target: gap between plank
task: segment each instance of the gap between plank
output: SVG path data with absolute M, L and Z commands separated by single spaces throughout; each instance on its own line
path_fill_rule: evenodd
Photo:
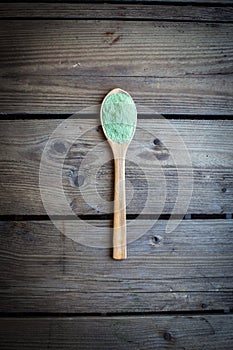
M 224 315 L 233 313 L 233 309 L 228 309 L 228 308 L 224 310 L 222 309 L 211 310 L 179 311 L 160 311 L 156 312 L 152 311 L 142 312 L 124 312 L 116 313 L 118 312 L 102 313 L 71 313 L 39 312 L 6 312 L 0 313 L 0 318 L 59 318 L 82 317 L 107 317 L 138 316 L 178 316 L 205 315 Z
M 161 0 L 104 0 L 106 1 L 100 0 L 79 0 L 78 4 L 79 3 L 92 4 L 104 4 L 102 3 L 111 4 L 121 5 L 124 4 L 135 4 L 140 5 L 138 4 L 150 5 L 154 4 L 167 6 L 167 5 L 180 6 L 184 6 L 191 5 L 197 7 L 232 7 L 232 2 L 229 0 L 225 0 L 224 2 L 218 3 L 215 1 L 203 1 L 201 2 L 193 0 L 189 1 L 183 1 L 169 0 L 165 1 Z M 50 0 L 48 1 L 41 1 L 39 2 L 48 3 L 55 3 L 59 2 L 55 0 Z M 71 1 L 66 1 L 63 3 L 72 3 L 70 4 L 77 2 L 74 0 L 69 0 Z M 17 3 L 17 1 L 11 0 L 9 0 L 8 3 Z
M 64 220 L 68 221 L 70 220 L 74 220 L 74 216 L 53 215 L 49 217 L 48 215 L 0 215 L 0 221 L 49 221 L 50 219 L 57 220 Z M 218 219 L 227 220 L 232 220 L 232 213 L 227 213 L 225 214 L 188 214 L 184 215 L 183 220 L 220 220 Z M 162 214 L 158 217 L 154 214 L 143 214 L 145 215 L 135 214 L 127 214 L 127 220 L 134 220 L 140 215 L 140 220 L 154 220 L 152 219 L 161 220 L 169 220 L 171 215 L 169 214 Z M 79 215 L 78 218 L 82 220 L 90 221 L 99 220 L 113 220 L 113 214 L 89 214 L 87 215 Z M 172 220 L 178 219 L 181 217 L 178 215 L 173 216 Z
M 35 21 L 33 20 L 42 21 L 65 21 L 84 21 L 82 20 L 88 21 L 99 20 L 104 22 L 105 21 L 137 22 L 149 22 L 147 21 L 154 22 L 158 22 L 181 23 L 214 23 L 219 24 L 223 23 L 227 25 L 228 24 L 233 24 L 233 20 L 224 21 L 218 20 L 205 20 L 199 19 L 201 20 L 187 19 L 188 20 L 182 19 L 156 18 L 157 19 L 149 18 L 145 18 L 137 17 L 133 18 L 121 17 L 118 16 L 114 17 L 110 17 L 100 18 L 92 16 L 84 17 L 86 16 L 74 18 L 76 17 L 45 17 L 41 16 L 27 17 L 12 17 L 8 16 L 10 17 L 0 17 L 0 21 Z
M 75 114 L 75 113 L 60 113 L 56 114 L 52 113 L 50 114 L 38 113 L 32 114 L 34 113 L 14 113 L 10 114 L 6 113 L 0 113 L 1 120 L 54 120 L 52 119 L 62 120 L 70 117 Z M 184 119 L 191 120 L 233 120 L 233 115 L 197 115 L 191 114 L 193 115 L 181 114 L 161 114 L 164 118 L 171 120 L 186 120 Z M 139 113 L 138 119 L 157 119 L 159 116 Z M 77 119 L 96 119 L 96 114 L 89 114 L 85 115 L 77 114 Z M 76 113 L 81 113 L 78 110 Z

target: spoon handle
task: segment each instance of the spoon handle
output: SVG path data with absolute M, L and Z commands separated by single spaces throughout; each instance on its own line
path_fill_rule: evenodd
M 126 259 L 127 255 L 126 231 L 126 211 L 125 188 L 125 157 L 116 157 L 114 161 L 115 169 L 115 175 L 114 198 L 114 216 L 113 239 L 113 258 L 117 260 L 122 260 Z

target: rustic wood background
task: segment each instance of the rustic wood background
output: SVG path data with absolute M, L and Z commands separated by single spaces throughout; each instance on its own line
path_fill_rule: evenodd
M 86 2 L 0 3 L 0 208 L 0 349 L 173 349 L 232 349 L 233 345 L 233 227 L 232 223 L 233 201 L 233 78 L 233 0 L 157 1 L 112 1 L 103 3 L 99 1 Z M 57 126 L 73 113 L 85 107 L 99 104 L 107 92 L 117 86 L 129 91 L 138 105 L 164 115 L 183 138 L 191 156 L 194 182 L 193 194 L 187 213 L 179 226 L 171 233 L 166 233 L 166 226 L 177 196 L 177 176 L 171 152 L 182 152 L 180 145 L 175 143 L 172 151 L 161 141 L 170 133 L 156 117 L 140 114 L 135 140 L 143 145 L 141 169 L 128 158 L 127 163 L 127 180 L 134 190 L 135 195 L 127 206 L 128 219 L 133 220 L 141 211 L 147 195 L 144 172 L 154 183 L 152 200 L 145 216 L 137 220 L 137 231 L 143 231 L 146 223 L 151 225 L 151 230 L 128 246 L 129 258 L 123 262 L 112 261 L 110 249 L 99 249 L 78 244 L 61 233 L 51 222 L 43 206 L 39 186 L 39 170 L 42 153 L 49 138 Z M 69 150 L 64 165 L 63 183 L 67 199 L 75 213 L 96 227 L 99 232 L 104 228 L 111 239 L 112 215 L 99 212 L 99 202 L 94 209 L 82 199 L 81 192 L 85 186 L 85 174 L 79 175 L 79 166 L 88 151 L 104 139 L 97 114 L 79 115 L 78 125 L 85 133 Z M 112 201 L 113 165 L 108 161 L 97 175 L 97 188 L 101 198 Z M 149 165 L 149 160 L 158 159 L 166 176 L 168 196 L 162 214 L 159 205 L 159 188 L 161 173 Z M 69 145 L 65 133 L 54 139 L 51 155 L 55 165 Z M 56 217 L 58 205 L 55 197 L 53 204 L 55 219 L 68 223 L 69 217 Z M 139 132 L 144 125 L 152 131 L 149 136 Z M 183 177 L 189 177 L 189 170 L 184 168 Z M 163 214 L 155 225 L 155 216 Z

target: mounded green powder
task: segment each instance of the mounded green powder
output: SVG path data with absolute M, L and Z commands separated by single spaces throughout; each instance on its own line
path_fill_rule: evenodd
M 124 143 L 128 143 L 131 139 L 133 135 L 136 125 L 137 118 L 137 114 L 136 107 L 132 98 L 128 95 L 124 93 L 116 93 L 108 96 L 105 101 L 102 108 L 102 117 L 103 125 L 106 135 L 113 141 L 120 144 Z

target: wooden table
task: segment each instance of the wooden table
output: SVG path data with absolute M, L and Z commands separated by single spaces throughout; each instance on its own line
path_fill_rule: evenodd
M 221 350 L 232 349 L 233 333 L 233 255 L 232 195 L 233 141 L 233 2 L 229 0 L 184 2 L 168 1 L 143 1 L 100 3 L 0 3 L 0 110 L 1 116 L 0 139 L 0 233 L 0 349 L 216 349 Z M 139 238 L 128 245 L 128 260 L 120 262 L 112 260 L 110 247 L 96 248 L 100 234 L 104 231 L 110 241 L 112 233 L 113 165 L 110 159 L 99 167 L 95 178 L 98 197 L 88 181 L 95 160 L 101 160 L 101 151 L 92 151 L 104 140 L 97 113 L 83 113 L 83 108 L 100 104 L 105 94 L 114 87 L 119 87 L 129 92 L 141 110 L 135 139 L 138 163 L 129 155 L 127 162 L 128 225 L 133 222 Z M 65 156 L 62 178 L 67 204 L 81 220 L 77 221 L 77 229 L 88 240 L 88 244 L 81 244 L 60 232 L 56 225 L 67 227 L 73 218 L 61 209 L 56 187 L 59 176 L 57 166 Z M 170 232 L 166 228 L 177 199 L 179 183 L 181 196 L 186 194 L 181 182 L 189 180 L 193 170 L 193 193 L 187 212 L 176 211 L 173 220 L 183 214 L 184 218 L 176 229 Z M 49 158 L 53 167 L 48 168 L 47 178 L 51 180 L 51 187 L 45 189 L 52 203 L 51 212 L 45 210 L 40 191 L 39 176 L 42 155 L 49 141 Z M 184 164 L 182 144 L 174 137 L 174 133 L 184 141 L 191 159 L 191 166 Z M 92 237 L 88 229 L 81 225 L 84 221 L 96 229 L 96 236 Z M 71 117 L 77 110 L 82 112 L 73 122 Z M 80 135 L 74 143 L 70 141 L 77 131 Z M 100 211 L 103 200 L 106 207 L 108 211 Z M 160 187 L 165 184 L 166 192 L 165 198 Z M 86 165 L 85 171 L 80 171 L 82 163 Z M 149 205 L 145 204 L 149 194 L 151 198 Z M 147 212 L 138 217 L 145 207 Z M 86 158 L 91 150 L 92 158 Z M 179 155 L 174 163 L 174 154 Z

